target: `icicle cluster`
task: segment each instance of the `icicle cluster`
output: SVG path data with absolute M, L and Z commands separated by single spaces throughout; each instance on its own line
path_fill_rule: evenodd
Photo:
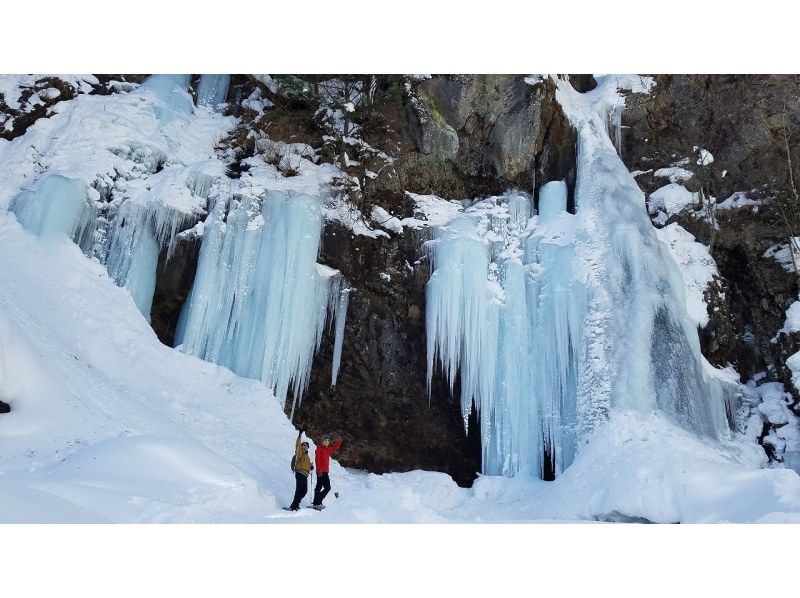
M 281 402 L 285 404 L 290 386 L 293 394 L 292 414 L 307 385 L 313 358 L 328 319 L 335 321 L 335 340 L 332 382 L 336 381 L 341 355 L 348 292 L 338 271 L 316 264 L 323 221 L 318 198 L 307 195 L 270 191 L 261 201 L 248 197 L 219 197 L 206 223 L 197 271 L 193 287 L 181 313 L 175 341 L 184 351 L 225 366 L 240 375 L 264 381 Z
M 484 473 L 512 475 L 519 473 L 542 476 L 546 468 L 561 471 L 571 463 L 575 450 L 576 424 L 576 347 L 580 333 L 583 293 L 570 270 L 575 217 L 566 212 L 566 186 L 562 181 L 545 184 L 540 195 L 540 217 L 531 219 L 531 199 L 523 194 L 510 194 L 476 203 L 449 224 L 434 231 L 434 240 L 427 245 L 431 260 L 432 273 L 427 289 L 428 379 L 430 383 L 437 360 L 441 365 L 452 389 L 459 374 L 462 410 L 466 422 L 473 404 L 480 415 Z
M 162 247 L 167 247 L 167 258 L 171 257 L 177 233 L 189 218 L 189 214 L 172 209 L 160 201 L 152 201 L 145 203 L 129 200 L 122 203 L 111 223 L 108 245 L 105 255 L 105 264 L 109 274 L 118 285 L 128 289 L 141 312 L 149 322 L 156 281 L 158 259 Z
M 225 102 L 229 85 L 230 75 L 212 74 L 206 74 L 201 76 L 197 91 L 197 100 L 196 102 L 198 106 L 207 106 L 214 108 Z

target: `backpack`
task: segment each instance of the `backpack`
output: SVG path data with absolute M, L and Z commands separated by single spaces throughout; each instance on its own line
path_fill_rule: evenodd
M 293 472 L 295 471 L 296 459 L 296 455 L 293 455 L 291 458 L 291 471 Z

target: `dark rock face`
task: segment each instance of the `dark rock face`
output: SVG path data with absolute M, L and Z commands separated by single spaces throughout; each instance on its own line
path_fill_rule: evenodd
M 200 240 L 195 238 L 180 239 L 171 258 L 167 260 L 166 252 L 162 250 L 158 263 L 156 285 L 151 312 L 151 325 L 161 342 L 169 346 L 173 346 L 175 333 L 181 309 L 190 291 L 194 280 L 200 249 Z
M 10 405 L 1 400 L 0 401 L 0 414 L 10 413 Z
M 480 446 L 477 433 L 466 434 L 457 399 L 436 379 L 429 397 L 426 385 L 426 346 L 424 322 L 424 288 L 428 274 L 427 260 L 419 263 L 421 238 L 410 232 L 388 239 L 384 237 L 374 240 L 364 237 L 353 237 L 350 231 L 339 226 L 328 226 L 324 233 L 321 261 L 341 270 L 355 290 L 351 293 L 343 348 L 342 363 L 336 388 L 330 386 L 332 351 L 331 338 L 324 339 L 322 348 L 315 358 L 310 387 L 295 415 L 295 421 L 315 438 L 330 430 L 340 430 L 344 435 L 344 446 L 338 458 L 342 464 L 379 473 L 423 468 L 448 472 L 461 485 L 471 484 L 480 468 Z M 391 281 L 381 280 L 380 273 L 391 275 Z
M 574 179 L 574 138 L 555 102 L 553 83 L 548 81 L 533 85 L 526 83 L 523 76 L 505 75 L 453 75 L 435 77 L 420 84 L 418 88 L 419 97 L 407 102 L 408 133 L 419 153 L 432 159 L 428 160 L 418 155 L 408 156 L 416 162 L 406 162 L 400 170 L 421 171 L 423 187 L 419 192 L 428 192 L 450 198 L 476 197 L 483 193 L 469 193 L 468 181 L 492 182 L 495 189 L 503 190 L 509 187 L 529 189 L 554 179 Z M 438 175 L 457 180 L 452 189 L 431 181 L 430 169 L 440 169 Z M 406 189 L 413 190 L 417 186 L 410 173 L 400 177 L 407 182 Z
M 797 299 L 798 278 L 763 253 L 774 245 L 787 242 L 791 232 L 775 210 L 774 198 L 786 197 L 788 173 L 784 136 L 788 135 L 790 150 L 796 163 L 797 132 L 800 128 L 800 76 L 777 76 L 676 75 L 656 77 L 657 84 L 650 95 L 629 96 L 623 119 L 623 159 L 630 169 L 643 171 L 664 167 L 688 157 L 685 167 L 696 175 L 682 184 L 692 191 L 702 190 L 721 201 L 738 191 L 747 191 L 750 197 L 769 200 L 755 212 L 748 208 L 717 211 L 719 229 L 715 234 L 708 223 L 684 213 L 672 218 L 706 245 L 713 243 L 712 253 L 722 277 L 708 295 L 710 323 L 700 334 L 704 354 L 716 365 L 733 364 L 745 380 L 761 370 L 792 388 L 785 359 L 800 348 L 800 337 L 782 334 L 777 343 L 770 342 L 784 323 L 786 308 Z M 648 173 L 636 177 L 641 187 L 648 193 L 669 182 Z M 704 167 L 697 164 L 696 146 L 712 151 L 714 162 Z

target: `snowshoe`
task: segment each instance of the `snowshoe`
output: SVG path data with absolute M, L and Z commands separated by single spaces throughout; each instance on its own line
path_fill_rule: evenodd
M 314 510 L 320 511 L 324 509 L 326 507 L 323 505 L 315 505 L 311 504 L 313 505 L 309 505 L 309 508 L 316 509 Z
M 282 507 L 283 510 L 288 511 L 299 511 L 299 506 L 298 508 L 286 507 Z

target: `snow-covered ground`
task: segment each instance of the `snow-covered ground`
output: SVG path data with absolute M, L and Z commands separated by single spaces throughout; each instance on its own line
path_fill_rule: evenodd
M 653 521 L 800 521 L 800 476 L 787 469 L 764 469 L 759 447 L 740 441 L 718 447 L 657 416 L 614 415 L 608 425 L 597 430 L 562 477 L 551 483 L 528 478 L 481 477 L 471 489 L 458 488 L 446 474 L 419 471 L 378 476 L 333 466 L 332 481 L 341 498 L 330 495 L 326 511 L 284 512 L 280 507 L 292 500 L 293 480 L 288 463 L 296 433 L 276 401 L 261 383 L 235 376 L 227 370 L 161 345 L 126 290 L 115 285 L 103 268 L 68 241 L 44 244 L 20 227 L 12 213 L 0 212 L 0 394 L 13 408 L 0 419 L 0 522 L 397 522 L 603 520 L 641 518 Z

